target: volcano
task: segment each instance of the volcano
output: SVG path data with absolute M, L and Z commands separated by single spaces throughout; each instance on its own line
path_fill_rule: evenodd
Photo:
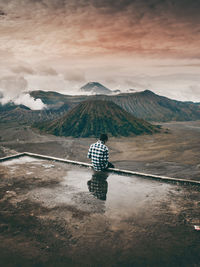
M 112 94 L 112 91 L 106 87 L 101 84 L 97 82 L 90 82 L 88 83 L 82 87 L 80 88 L 81 92 L 85 92 L 93 95 L 98 94 L 102 94 L 107 95 Z
M 43 131 L 59 136 L 87 137 L 99 137 L 100 133 L 106 133 L 112 136 L 131 136 L 143 134 L 151 134 L 159 132 L 159 127 L 151 124 L 141 119 L 135 117 L 114 103 L 109 101 L 95 100 L 90 100 L 82 102 L 62 117 L 56 120 L 50 122 L 46 122 L 38 124 L 37 127 Z

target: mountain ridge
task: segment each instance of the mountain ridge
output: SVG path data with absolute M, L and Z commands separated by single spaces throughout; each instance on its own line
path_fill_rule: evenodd
M 68 112 L 80 103 L 89 99 L 97 100 L 112 101 L 136 117 L 149 121 L 161 122 L 174 121 L 185 121 L 200 120 L 200 103 L 195 103 L 188 101 L 182 102 L 184 101 L 173 100 L 169 98 L 155 94 L 154 92 L 147 90 L 141 92 L 129 93 L 123 93 L 115 95 L 95 95 L 91 96 L 81 95 L 76 96 L 66 95 L 57 92 L 37 90 L 28 93 L 35 99 L 41 99 L 42 101 L 47 107 L 46 109 L 37 111 L 29 109 L 29 112 L 25 112 L 25 106 L 21 105 L 22 109 L 20 113 L 21 122 L 28 122 L 32 123 L 34 122 L 57 118 Z M 11 103 L 3 105 L 0 104 L 0 119 L 6 121 L 18 119 L 13 110 L 19 106 Z
M 131 93 L 123 93 L 116 95 L 106 95 L 84 96 L 71 96 L 63 95 L 60 97 L 60 101 L 68 104 L 68 110 L 79 104 L 82 101 L 89 99 L 98 99 L 106 101 L 111 101 L 122 107 L 122 108 L 138 118 L 144 119 L 150 121 L 164 122 L 171 121 L 181 121 L 200 120 L 200 104 L 191 102 L 174 100 L 163 96 L 158 95 L 153 92 L 149 90 L 144 90 L 146 91 Z M 31 95 L 37 98 L 37 94 L 36 91 Z M 48 104 L 43 97 L 42 100 L 45 104 Z

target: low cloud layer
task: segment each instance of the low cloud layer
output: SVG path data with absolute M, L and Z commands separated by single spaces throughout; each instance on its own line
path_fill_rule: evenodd
M 21 104 L 26 106 L 33 110 L 39 110 L 45 108 L 45 106 L 43 102 L 39 99 L 36 100 L 27 93 L 24 92 L 27 90 L 27 82 L 23 77 L 10 76 L 6 77 L 5 77 L 0 80 L 0 90 L 1 94 L 0 103 L 3 105 L 8 104 L 6 103 L 12 102 L 17 105 Z

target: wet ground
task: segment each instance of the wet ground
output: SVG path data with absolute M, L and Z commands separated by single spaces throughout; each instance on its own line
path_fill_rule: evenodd
M 200 224 L 200 196 L 198 187 L 183 186 L 159 182 L 133 176 L 124 176 L 111 173 L 95 173 L 90 169 L 62 163 L 35 159 L 28 157 L 17 159 L 0 163 L 0 261 L 2 266 L 200 266 L 200 232 L 194 230 L 194 225 Z

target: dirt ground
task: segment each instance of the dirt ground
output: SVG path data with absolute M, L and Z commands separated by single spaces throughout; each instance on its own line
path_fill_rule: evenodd
M 107 144 L 110 152 L 110 160 L 118 168 L 130 170 L 174 177 L 200 180 L 200 163 L 199 159 L 200 151 L 200 120 L 193 122 L 174 122 L 162 124 L 163 128 L 169 129 L 169 134 L 164 133 L 151 135 L 145 135 L 128 138 L 110 138 Z M 31 127 L 15 124 L 0 124 L 0 157 L 18 152 L 22 152 L 26 151 L 75 160 L 89 162 L 86 156 L 89 145 L 96 139 L 88 138 L 73 138 L 57 137 L 50 135 L 41 134 L 37 131 L 30 128 Z
M 144 179 L 133 176 L 124 176 L 111 173 L 104 176 L 98 177 L 93 173 L 92 169 L 61 163 L 25 157 L 0 163 L 0 258 L 1 266 L 21 267 L 32 266 L 42 267 L 81 266 L 164 266 L 196 267 L 200 265 L 199 242 L 200 232 L 194 230 L 194 225 L 200 224 L 200 196 L 198 187 L 182 186 Z

